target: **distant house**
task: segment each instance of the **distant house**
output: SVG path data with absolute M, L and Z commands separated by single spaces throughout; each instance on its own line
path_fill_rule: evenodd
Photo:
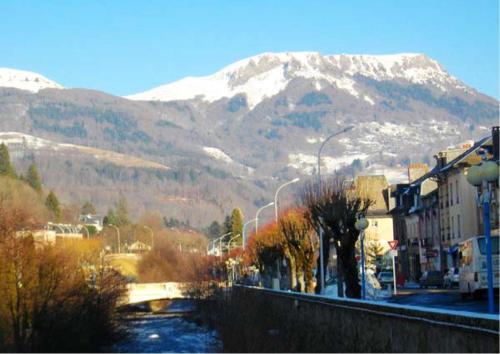
M 82 224 L 89 226 L 94 226 L 98 232 L 102 230 L 103 228 L 103 219 L 101 216 L 93 214 L 82 214 L 84 215 L 80 215 L 79 220 Z
M 133 253 L 143 253 L 148 251 L 151 250 L 151 247 L 142 242 L 138 241 L 137 241 L 128 246 L 127 248 L 128 252 Z

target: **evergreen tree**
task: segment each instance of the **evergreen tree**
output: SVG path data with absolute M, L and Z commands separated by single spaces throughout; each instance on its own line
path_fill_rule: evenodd
M 42 191 L 42 187 L 41 180 L 36 166 L 33 162 L 29 167 L 25 178 L 23 178 L 36 192 L 41 193 Z
M 129 218 L 128 205 L 126 198 L 122 197 L 118 200 L 116 211 L 116 220 L 117 226 L 120 226 L 129 224 L 130 222 Z
M 232 236 L 233 229 L 233 225 L 231 221 L 231 217 L 228 214 L 224 220 L 224 222 L 222 225 L 222 235 L 228 234 L 230 235 L 226 236 L 226 240 L 229 240 Z
M 210 237 L 211 238 L 216 238 L 220 236 L 221 234 L 221 230 L 222 230 L 221 226 L 217 221 L 213 221 L 208 228 L 208 234 Z
M 90 214 L 96 214 L 96 210 L 94 206 L 90 201 L 86 201 L 81 208 L 81 214 L 85 215 Z
M 61 217 L 61 213 L 60 204 L 54 192 L 50 191 L 45 201 L 45 205 L 52 213 L 56 222 L 59 222 Z
M 231 225 L 232 237 L 234 237 L 238 235 L 242 236 L 243 228 L 243 216 L 241 211 L 239 208 L 235 208 L 232 212 L 231 217 Z
M 104 225 L 113 225 L 117 226 L 117 217 L 114 210 L 111 208 L 109 208 L 106 216 L 104 217 L 103 222 Z
M 16 176 L 14 168 L 11 163 L 10 158 L 9 152 L 7 146 L 3 143 L 1 144 L 0 145 L 0 175 L 3 175 L 15 178 Z

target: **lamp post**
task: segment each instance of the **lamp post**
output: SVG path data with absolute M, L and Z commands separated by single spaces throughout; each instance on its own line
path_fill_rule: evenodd
M 355 228 L 359 231 L 360 231 L 360 238 L 361 258 L 362 286 L 362 292 L 361 296 L 363 300 L 366 298 L 366 291 L 365 268 L 365 262 L 364 247 L 364 243 L 365 229 L 369 226 L 369 222 L 362 213 L 358 217 L 358 219 L 355 224 Z
M 242 230 L 243 236 L 243 248 L 247 247 L 246 246 L 246 227 L 251 223 L 256 221 L 258 219 L 254 218 L 244 223 Z
M 107 225 L 110 227 L 111 227 L 115 229 L 117 233 L 118 247 L 118 253 L 121 253 L 120 238 L 120 232 L 118 227 L 114 225 L 110 224 Z
M 336 136 L 349 131 L 355 127 L 351 125 L 328 136 L 323 142 L 320 147 L 318 151 L 317 158 L 317 169 L 318 183 L 317 181 L 318 186 L 317 190 L 319 198 L 321 191 L 321 153 L 326 143 L 331 139 Z M 320 251 L 320 294 L 324 294 L 324 271 L 323 238 L 323 231 L 321 225 L 319 227 Z
M 297 182 L 300 181 L 300 178 L 296 178 L 283 184 L 276 190 L 274 201 L 275 209 L 275 217 L 276 223 L 278 220 L 278 214 L 279 216 L 278 209 L 278 193 L 285 187 L 289 185 Z
M 270 202 L 270 203 L 262 207 L 256 212 L 255 223 L 255 229 L 256 235 L 258 232 L 258 217 L 261 211 L 266 208 L 274 205 L 274 202 Z
M 149 226 L 143 225 L 143 229 L 144 228 L 150 232 L 151 242 L 151 250 L 153 250 L 154 246 L 154 235 L 153 231 Z
M 477 201 L 479 208 L 482 204 L 483 214 L 484 233 L 486 241 L 487 263 L 488 300 L 488 312 L 494 313 L 493 273 L 492 250 L 490 215 L 490 204 L 492 200 L 491 183 L 498 179 L 499 175 L 499 167 L 495 162 L 483 160 L 481 164 L 470 167 L 466 177 L 468 182 L 472 185 L 476 187 L 482 186 L 482 191 L 478 194 Z

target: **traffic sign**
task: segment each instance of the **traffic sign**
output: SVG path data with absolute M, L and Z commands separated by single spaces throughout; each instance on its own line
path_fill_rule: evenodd
M 388 243 L 390 247 L 392 250 L 396 250 L 397 249 L 398 241 L 399 240 L 391 240 L 393 241 L 388 241 Z

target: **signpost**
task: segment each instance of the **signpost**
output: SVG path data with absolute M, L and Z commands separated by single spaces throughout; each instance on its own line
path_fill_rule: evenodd
M 395 260 L 395 258 L 396 254 L 397 256 L 397 250 L 398 240 L 394 240 L 392 241 L 388 241 L 388 243 L 391 249 L 392 260 L 393 272 L 394 293 L 395 294 L 397 294 L 396 273 Z

